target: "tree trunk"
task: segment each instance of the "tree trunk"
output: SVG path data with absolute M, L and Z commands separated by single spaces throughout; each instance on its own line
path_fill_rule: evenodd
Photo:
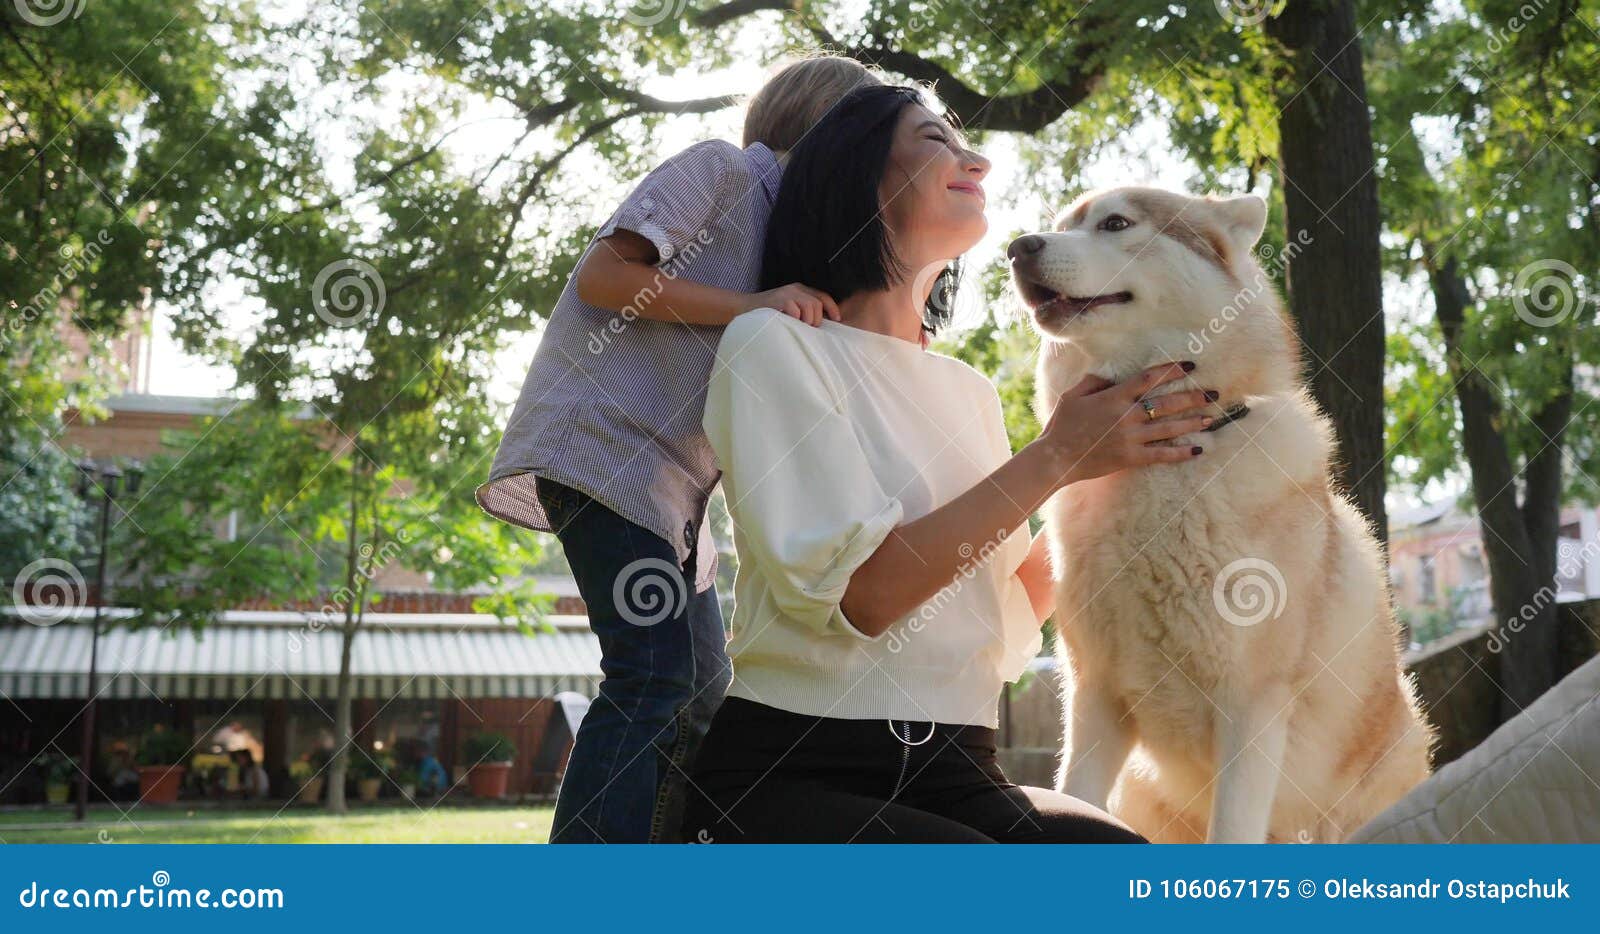
M 352 737 L 352 713 L 353 689 L 351 673 L 352 648 L 359 623 L 358 608 L 350 595 L 357 593 L 359 524 L 361 494 L 360 483 L 360 459 L 351 458 L 351 477 L 350 517 L 347 529 L 347 562 L 344 591 L 345 599 L 340 666 L 338 677 L 335 717 L 335 748 L 329 764 L 327 811 L 343 814 L 347 809 L 345 797 L 345 781 Z
M 1500 658 L 1501 704 L 1501 719 L 1509 719 L 1537 699 L 1559 680 L 1559 624 L 1556 575 L 1559 537 L 1565 431 L 1573 407 L 1571 366 L 1565 371 L 1562 392 L 1529 417 L 1540 433 L 1534 439 L 1537 450 L 1529 455 L 1523 469 L 1524 486 L 1521 514 L 1529 542 L 1529 574 L 1535 586 L 1526 603 L 1518 606 L 1514 620 L 1508 610 L 1497 607 L 1497 614 L 1510 632 Z
M 1288 258 L 1286 270 L 1289 304 L 1303 343 L 1311 392 L 1334 424 L 1341 455 L 1334 467 L 1334 478 L 1371 521 L 1379 539 L 1386 542 L 1383 366 L 1385 357 L 1385 328 L 1382 313 L 1379 205 L 1370 120 L 1353 0 L 1291 0 L 1280 16 L 1266 21 L 1267 32 L 1286 46 L 1290 58 L 1280 97 L 1280 171 L 1289 241 L 1305 230 L 1312 240 L 1304 250 Z
M 1500 720 L 1514 716 L 1555 683 L 1557 671 L 1557 626 L 1554 579 L 1560 501 L 1562 442 L 1571 407 L 1571 389 L 1546 405 L 1532 417 L 1552 441 L 1528 459 L 1524 469 L 1525 487 L 1522 506 L 1517 503 L 1517 478 L 1506 439 L 1495 425 L 1501 411 L 1492 388 L 1460 350 L 1465 309 L 1472 300 L 1454 257 L 1430 264 L 1430 281 L 1462 419 L 1462 437 L 1488 565 L 1491 602 L 1499 626 L 1489 645 L 1499 653 Z
M 1573 398 L 1572 393 L 1573 375 L 1570 362 L 1564 373 L 1562 392 L 1530 417 L 1538 433 L 1534 443 L 1540 447 L 1529 458 L 1524 468 L 1524 490 L 1522 511 L 1532 547 L 1531 562 L 1539 581 L 1553 583 L 1555 579 L 1563 486 L 1563 471 L 1565 432 L 1572 415 Z
M 351 672 L 352 647 L 356 632 L 354 623 L 348 620 L 342 628 L 342 645 L 335 714 L 335 750 L 329 764 L 329 773 L 327 797 L 327 810 L 334 813 L 346 813 L 345 782 L 351 750 L 353 694 Z

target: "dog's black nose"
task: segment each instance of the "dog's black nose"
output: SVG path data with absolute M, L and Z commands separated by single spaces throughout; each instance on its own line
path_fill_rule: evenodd
M 1034 234 L 1030 234 L 1016 238 L 1008 247 L 1007 254 L 1010 259 L 1014 260 L 1037 253 L 1044 248 L 1045 242 L 1044 237 Z

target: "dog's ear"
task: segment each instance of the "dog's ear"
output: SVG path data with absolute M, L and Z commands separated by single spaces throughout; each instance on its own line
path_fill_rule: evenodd
M 1256 195 L 1242 195 L 1228 198 L 1208 197 L 1221 231 L 1236 254 L 1248 253 L 1255 245 L 1264 230 L 1267 216 L 1267 206 L 1265 200 Z

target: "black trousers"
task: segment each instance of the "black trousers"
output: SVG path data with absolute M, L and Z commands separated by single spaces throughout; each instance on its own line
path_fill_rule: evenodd
M 996 761 L 995 730 L 986 727 L 883 720 L 849 720 L 801 715 L 730 696 L 714 717 L 692 773 L 683 829 L 687 842 L 976 842 L 1057 843 L 1144 842 L 1143 838 L 1105 812 L 1053 790 L 1019 786 L 1007 780 Z

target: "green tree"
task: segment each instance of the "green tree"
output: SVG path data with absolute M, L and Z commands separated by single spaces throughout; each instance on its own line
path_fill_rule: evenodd
M 204 288 L 214 280 L 213 254 L 247 237 L 248 203 L 266 204 L 294 190 L 288 182 L 304 162 L 293 157 L 295 137 L 277 109 L 282 100 L 265 69 L 263 32 L 253 7 L 189 0 L 158 4 L 129 0 L 64 3 L 19 2 L 0 5 L 0 303 L 0 423 L 46 425 L 69 405 L 92 409 L 110 381 L 105 346 L 133 323 L 132 312 L 154 300 L 199 305 Z M 90 359 L 81 361 L 59 331 L 68 322 L 88 337 Z
M 49 436 L 26 425 L 0 425 L 0 477 L 6 478 L 0 488 L 0 583 L 14 582 L 35 561 L 52 559 L 76 564 L 82 553 L 83 538 L 87 531 L 86 515 L 74 490 L 75 468 L 67 454 L 49 440 Z
M 480 388 L 503 329 L 500 313 L 518 319 L 545 280 L 526 285 L 501 213 L 505 204 L 456 171 L 445 148 L 460 99 L 395 91 L 359 63 L 374 52 L 346 43 L 345 28 L 360 18 L 358 4 L 312 10 L 302 22 L 265 21 L 257 8 L 194 0 L 161 6 L 122 0 L 73 5 L 12 4 L 0 11 L 0 166 L 9 190 L 0 213 L 0 275 L 6 298 L 4 425 L 43 424 L 70 403 L 92 410 L 105 381 L 64 377 L 69 352 L 57 326 L 67 316 L 94 341 L 122 333 L 132 307 L 150 301 L 170 310 L 184 348 L 234 368 L 249 402 L 192 434 L 150 465 L 147 489 L 117 520 L 124 599 L 140 610 L 134 624 L 202 626 L 242 599 L 328 601 L 344 646 L 336 719 L 343 744 L 332 765 L 330 806 L 340 807 L 350 727 L 349 650 L 376 595 L 369 586 L 380 555 L 429 572 L 442 587 L 498 584 L 538 557 L 538 545 L 478 512 L 469 492 L 488 462 L 498 425 Z M 540 602 L 524 587 L 485 599 L 482 607 L 529 627 L 539 620 Z M 244 292 L 243 303 L 218 297 L 221 288 Z M 218 535 L 230 520 L 241 527 L 237 536 Z
M 302 547 L 307 535 L 313 543 L 330 535 L 325 515 L 338 506 L 325 486 L 317 486 L 326 459 L 310 424 L 263 407 L 242 404 L 223 415 L 201 418 L 191 430 L 165 432 L 161 451 L 146 460 L 143 488 L 137 496 L 119 500 L 112 532 L 110 577 L 116 582 L 118 604 L 135 609 L 130 627 L 187 628 L 200 635 L 226 611 L 248 601 L 268 598 L 287 604 L 316 602 L 329 575 L 330 556 L 316 547 Z
M 1420 282 L 1434 314 L 1410 318 L 1393 342 L 1398 374 L 1390 436 L 1416 484 L 1453 476 L 1463 453 L 1490 571 L 1490 595 L 1501 626 L 1502 715 L 1508 718 L 1536 699 L 1558 677 L 1554 591 L 1560 506 L 1569 499 L 1600 500 L 1593 476 L 1597 463 L 1594 419 L 1580 417 L 1595 401 L 1594 367 L 1600 360 L 1592 271 L 1600 266 L 1600 158 L 1595 157 L 1600 121 L 1587 107 L 1600 80 L 1600 45 L 1590 24 L 1600 9 L 1595 3 L 1522 4 L 1469 2 L 1455 17 L 1424 8 L 1389 20 L 1372 34 L 1374 100 L 1384 137 L 1391 140 L 1383 165 L 1385 223 L 1396 235 L 1389 262 L 1396 273 Z
M 373 581 L 391 564 L 428 573 L 436 585 L 451 591 L 490 585 L 495 592 L 475 602 L 475 611 L 495 613 L 533 637 L 542 626 L 548 602 L 528 581 L 516 582 L 526 565 L 539 560 L 538 542 L 486 517 L 459 489 L 460 476 L 444 466 L 479 449 L 436 437 L 429 444 L 427 417 L 373 418 L 350 435 L 308 405 L 295 412 L 244 403 L 229 413 L 167 438 L 167 451 L 146 464 L 149 489 L 117 521 L 118 603 L 136 608 L 130 626 L 185 626 L 201 632 L 223 612 L 251 600 L 313 607 L 305 635 L 291 635 L 288 647 L 296 652 L 312 634 L 327 630 L 340 634 L 340 665 L 334 719 L 338 744 L 329 763 L 329 810 L 344 810 L 343 784 L 350 757 L 368 754 L 353 747 L 351 656 L 369 610 L 382 605 Z

